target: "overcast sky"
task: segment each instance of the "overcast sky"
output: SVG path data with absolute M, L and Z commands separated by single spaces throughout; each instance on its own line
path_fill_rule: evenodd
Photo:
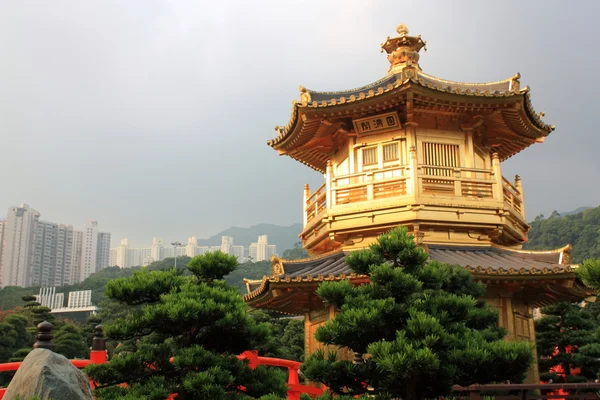
M 201 1 L 99 0 L 45 1 L 5 0 L 0 2 L 0 218 L 8 207 L 25 202 L 40 211 L 43 219 L 82 227 L 86 219 L 97 219 L 101 230 L 112 232 L 114 243 L 127 236 L 134 245 L 148 246 L 153 236 L 183 241 L 190 236 L 207 237 L 232 225 L 245 226 L 263 222 L 285 225 L 301 221 L 303 183 L 318 187 L 324 178 L 296 161 L 278 156 L 265 142 L 276 136 L 273 126 L 286 124 L 300 84 L 312 90 L 341 90 L 362 86 L 385 76 L 389 65 L 379 46 L 401 21 L 427 42 L 428 51 L 420 56 L 423 71 L 444 79 L 473 82 L 500 80 L 521 72 L 521 86 L 530 85 L 535 110 L 546 112 L 545 121 L 558 127 L 543 144 L 533 146 L 502 164 L 506 178 L 519 172 L 523 180 L 528 218 L 600 203 L 600 137 L 594 124 L 598 114 L 598 74 L 599 2 L 529 1 L 377 1 L 349 0 Z

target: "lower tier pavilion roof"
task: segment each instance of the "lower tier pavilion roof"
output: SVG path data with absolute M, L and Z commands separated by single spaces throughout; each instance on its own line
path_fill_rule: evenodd
M 576 279 L 575 271 L 578 266 L 570 264 L 570 246 L 550 251 L 536 251 L 518 250 L 494 245 L 472 247 L 428 244 L 426 248 L 430 260 L 461 266 L 469 270 L 477 280 L 491 286 L 528 287 L 524 290 L 532 306 L 540 306 L 562 300 L 582 299 L 591 296 L 593 292 Z M 266 276 L 261 280 L 245 280 L 248 292 L 243 299 L 253 307 L 269 309 L 290 314 L 303 314 L 306 310 L 320 301 L 314 291 L 321 282 L 349 279 L 356 284 L 368 282 L 368 276 L 355 274 L 345 260 L 349 253 L 339 250 L 334 252 L 302 260 L 285 260 L 272 258 L 272 276 Z

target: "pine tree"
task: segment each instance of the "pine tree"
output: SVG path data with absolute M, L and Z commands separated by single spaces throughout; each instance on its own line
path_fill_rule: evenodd
M 105 327 L 105 334 L 111 339 L 121 341 L 126 349 L 117 353 L 108 364 L 89 367 L 88 374 L 101 385 L 96 392 L 97 399 L 164 399 L 171 394 L 177 394 L 177 399 L 237 399 L 254 398 L 271 393 L 284 398 L 286 389 L 284 372 L 263 367 L 251 370 L 245 361 L 241 361 L 235 356 L 246 350 L 254 349 L 266 340 L 269 333 L 267 327 L 256 323 L 248 314 L 246 305 L 236 289 L 226 284 L 222 278 L 236 268 L 237 262 L 235 257 L 216 252 L 195 257 L 188 264 L 189 276 L 173 269 L 162 271 L 141 270 L 129 278 L 117 279 L 108 283 L 106 294 L 111 299 L 134 308 L 123 318 L 119 318 Z M 127 388 L 116 386 L 127 382 Z
M 593 381 L 597 378 L 598 370 L 598 359 L 600 355 L 595 343 L 598 324 L 593 316 L 587 309 L 576 303 L 562 302 L 542 308 L 543 317 L 536 321 L 536 338 L 540 371 L 540 378 L 544 381 L 575 383 L 580 382 Z M 559 372 L 555 367 L 560 367 Z
M 61 354 L 70 359 L 74 359 L 78 358 L 81 359 L 88 358 L 90 352 L 89 347 L 86 343 L 85 337 L 77 326 L 70 324 L 65 324 L 55 331 L 53 342 L 55 343 L 55 352 Z
M 417 246 L 405 227 L 399 227 L 381 236 L 369 249 L 353 252 L 346 259 L 353 271 L 370 276 L 370 284 L 355 287 L 348 281 L 322 283 L 316 292 L 327 304 L 335 306 L 338 312 L 335 317 L 317 330 L 316 338 L 327 345 L 350 348 L 356 355 L 355 362 L 338 359 L 334 352 L 317 351 L 308 358 L 302 370 L 310 380 L 322 382 L 334 392 L 355 395 L 369 392 L 383 398 L 392 396 L 410 400 L 436 397 L 450 394 L 452 384 L 468 385 L 510 381 L 516 383 L 522 381 L 532 362 L 532 351 L 529 343 L 502 341 L 505 331 L 497 326 L 497 312 L 480 299 L 484 293 L 484 286 L 473 281 L 471 274 L 463 268 L 430 261 L 425 251 Z

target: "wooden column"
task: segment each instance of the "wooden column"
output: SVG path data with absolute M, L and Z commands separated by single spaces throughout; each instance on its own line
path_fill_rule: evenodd
M 417 145 L 417 140 L 416 133 L 417 123 L 412 122 L 408 122 L 405 124 L 406 136 L 407 140 L 406 145 L 408 149 L 408 156 L 409 174 L 406 185 L 407 189 L 407 194 L 416 197 L 420 195 L 419 189 L 418 172 Z
M 503 186 L 502 175 L 499 157 L 498 153 L 492 153 L 492 167 L 494 174 L 495 187 L 494 194 L 494 198 L 498 201 L 503 202 Z
M 332 185 L 333 169 L 332 162 L 333 161 L 329 160 L 327 162 L 325 178 L 326 204 L 326 209 L 329 210 L 334 204 L 333 205 L 332 192 Z
M 307 223 L 307 202 L 310 197 L 310 189 L 309 184 L 305 184 L 304 188 L 303 205 L 303 227 L 306 227 Z

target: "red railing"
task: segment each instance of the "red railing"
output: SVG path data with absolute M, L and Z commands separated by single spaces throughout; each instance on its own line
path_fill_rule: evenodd
M 301 364 L 300 362 L 282 359 L 258 356 L 257 351 L 247 351 L 238 356 L 239 359 L 247 359 L 249 363 L 249 367 L 253 369 L 260 365 L 288 368 L 288 400 L 299 400 L 302 393 L 305 393 L 315 397 L 323 394 L 324 390 L 320 388 L 300 384 L 299 379 L 299 368 Z
M 257 351 L 246 351 L 237 357 L 241 360 L 247 360 L 250 368 L 254 369 L 260 365 L 287 368 L 288 372 L 288 384 L 289 388 L 288 393 L 288 400 L 299 400 L 302 392 L 314 397 L 321 395 L 325 390 L 300 384 L 299 377 L 299 368 L 301 363 L 294 361 L 275 358 L 258 356 Z M 92 364 L 103 364 L 107 363 L 106 340 L 103 336 L 102 327 L 98 325 L 92 343 L 92 349 L 90 352 L 90 359 L 84 360 L 70 360 L 73 365 L 78 368 L 84 368 Z M 51 333 L 52 329 L 52 324 L 42 325 L 38 325 L 37 341 L 33 347 L 52 349 L 54 346 L 51 341 L 52 337 Z M 23 362 L 13 362 L 9 363 L 0 364 L 0 372 L 4 372 L 17 371 Z M 0 400 L 4 397 L 7 388 L 0 388 Z M 173 394 L 166 400 L 171 400 L 175 398 L 177 394 Z M 91 387 L 95 387 L 94 382 L 90 380 Z

